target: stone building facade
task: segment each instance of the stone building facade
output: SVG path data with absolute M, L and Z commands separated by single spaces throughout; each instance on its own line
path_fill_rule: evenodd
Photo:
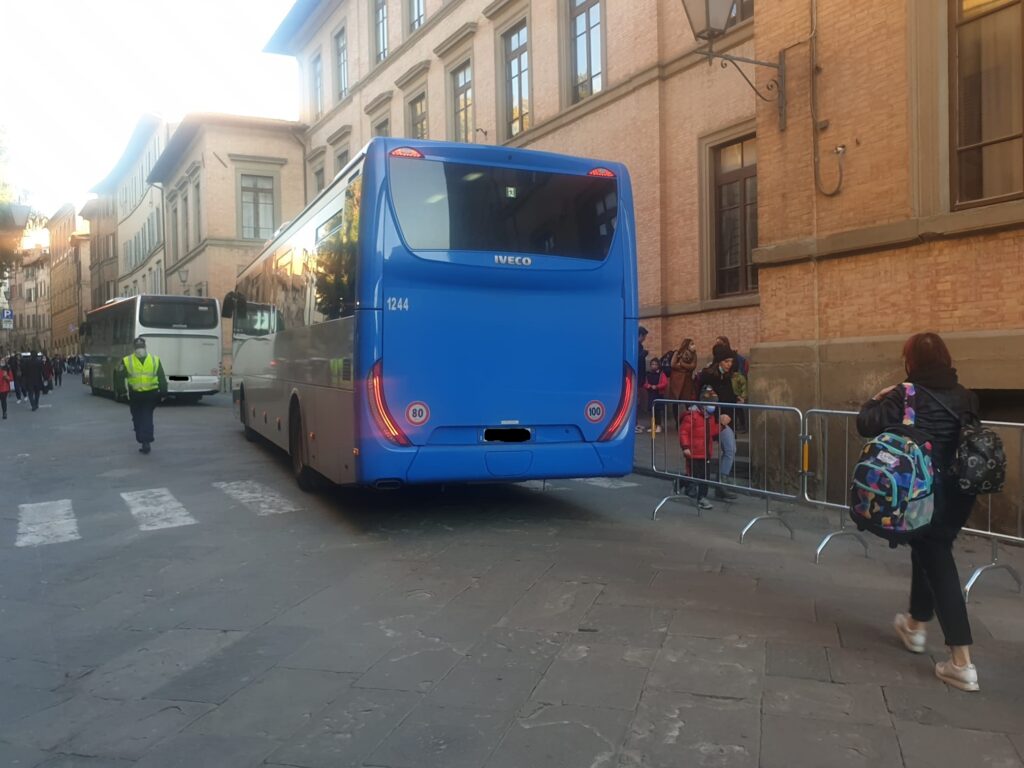
M 50 278 L 51 288 L 50 303 L 52 336 L 48 351 L 52 354 L 70 355 L 80 352 L 78 331 L 85 314 L 91 307 L 89 264 L 90 260 L 89 231 L 87 221 L 77 214 L 75 206 L 66 204 L 48 220 L 50 248 Z
M 697 339 L 701 353 L 708 354 L 715 337 L 724 333 L 743 350 L 760 340 L 759 296 L 747 273 L 756 235 L 757 144 L 754 95 L 738 75 L 709 68 L 696 45 L 680 2 L 673 0 L 297 0 L 265 49 L 297 58 L 300 71 L 307 172 L 306 195 L 308 200 L 373 136 L 381 133 L 534 148 L 624 162 L 630 169 L 635 195 L 642 322 L 651 332 L 647 346 L 660 354 L 689 335 Z M 745 0 L 737 5 L 735 26 L 716 48 L 749 57 L 755 55 L 753 1 Z M 746 192 L 723 207 L 715 202 L 739 186 Z
M 147 177 L 148 183 L 161 187 L 166 201 L 162 226 L 166 234 L 166 293 L 221 298 L 235 287 L 236 275 L 256 257 L 264 244 L 278 228 L 303 208 L 303 153 L 300 138 L 302 126 L 298 123 L 262 118 L 212 114 L 191 114 L 182 119 Z M 230 351 L 230 328 L 224 328 L 226 351 Z

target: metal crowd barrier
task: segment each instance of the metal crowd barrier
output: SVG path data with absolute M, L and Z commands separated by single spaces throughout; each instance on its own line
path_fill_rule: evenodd
M 762 498 L 765 502 L 765 512 L 749 521 L 740 533 L 740 542 L 761 521 L 771 521 L 782 525 L 794 539 L 795 533 L 791 526 L 771 509 L 770 502 L 776 501 L 793 503 L 799 501 L 800 437 L 802 413 L 794 407 L 744 404 L 716 404 L 722 416 L 730 416 L 730 428 L 736 437 L 736 453 L 730 471 L 723 476 L 720 471 L 723 456 L 721 439 L 712 440 L 708 457 L 701 470 L 685 460 L 679 440 L 681 419 L 690 408 L 699 408 L 709 405 L 698 401 L 658 399 L 653 402 L 651 410 L 652 471 L 673 478 L 673 493 L 663 498 L 654 509 L 651 518 L 656 520 L 659 512 L 669 501 L 682 501 L 688 498 L 683 488 L 697 489 L 701 484 L 707 488 Z M 703 513 L 697 501 L 693 497 L 698 516 Z
M 699 484 L 765 499 L 765 513 L 752 519 L 741 532 L 740 542 L 756 524 L 766 519 L 780 523 L 795 537 L 792 527 L 769 508 L 770 501 L 802 503 L 837 512 L 839 526 L 825 535 L 816 548 L 815 562 L 819 564 L 823 553 L 832 541 L 843 536 L 854 539 L 868 556 L 868 540 L 848 520 L 849 478 L 865 441 L 856 430 L 856 411 L 814 409 L 803 412 L 794 407 L 747 404 L 725 404 L 724 414 L 745 414 L 748 430 L 737 442 L 737 453 L 731 472 L 723 478 L 715 470 L 721 459 L 721 441 L 712 441 L 712 452 L 701 476 L 694 476 L 687 467 L 678 439 L 679 417 L 690 407 L 708 405 L 695 401 L 655 400 L 651 416 L 652 471 L 673 479 L 673 493 L 663 498 L 655 507 L 652 520 L 668 502 L 687 499 L 682 488 Z M 1024 545 L 1024 423 L 985 421 L 985 425 L 1001 434 L 1007 452 L 1008 468 L 1007 485 L 1001 493 L 980 497 L 963 532 L 988 539 L 991 546 L 991 561 L 974 569 L 964 586 L 965 600 L 982 575 L 995 569 L 1007 572 L 1017 585 L 1019 592 L 1024 593 L 1024 578 L 1011 564 L 999 560 L 1001 542 Z M 738 470 L 746 467 L 745 478 Z

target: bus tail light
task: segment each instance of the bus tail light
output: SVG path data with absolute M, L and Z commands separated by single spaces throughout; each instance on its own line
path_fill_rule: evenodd
M 616 437 L 628 421 L 629 415 L 634 407 L 634 399 L 636 384 L 636 378 L 631 366 L 624 364 L 624 378 L 622 392 L 614 417 L 599 438 L 600 443 L 609 441 Z
M 411 446 L 411 442 L 397 424 L 387 407 L 383 387 L 383 370 L 382 360 L 378 360 L 372 368 L 368 382 L 370 411 L 382 436 L 393 444 L 401 446 Z
M 410 147 L 403 147 L 394 149 L 390 153 L 391 157 L 415 159 L 423 159 L 424 155 L 420 151 Z
M 593 177 L 608 178 L 615 178 L 615 174 L 611 170 L 602 167 L 598 167 L 591 170 L 587 175 Z

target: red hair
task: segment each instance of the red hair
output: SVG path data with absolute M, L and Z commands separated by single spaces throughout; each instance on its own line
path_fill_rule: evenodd
M 952 360 L 949 350 L 940 336 L 935 333 L 927 332 L 913 335 L 905 343 L 902 352 L 906 370 L 909 375 L 923 368 L 939 366 L 948 368 L 952 368 Z

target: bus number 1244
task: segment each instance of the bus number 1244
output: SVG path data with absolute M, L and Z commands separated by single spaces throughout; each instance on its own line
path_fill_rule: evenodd
M 386 306 L 389 311 L 409 311 L 409 298 L 388 297 L 386 301 Z

